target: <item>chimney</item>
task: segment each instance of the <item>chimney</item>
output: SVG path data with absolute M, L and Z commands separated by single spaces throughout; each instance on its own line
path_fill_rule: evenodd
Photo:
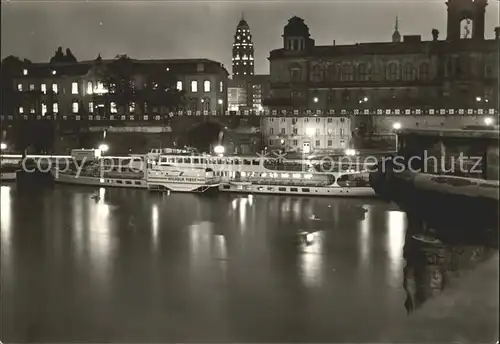
M 336 46 L 336 40 L 333 40 L 333 46 Z

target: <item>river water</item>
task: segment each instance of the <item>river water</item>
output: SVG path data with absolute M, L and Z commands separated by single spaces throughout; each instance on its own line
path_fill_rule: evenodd
M 441 289 L 443 274 L 426 279 L 417 273 L 419 280 L 411 285 L 421 285 L 418 302 L 411 302 L 404 283 L 408 271 L 419 271 L 417 267 L 408 267 L 404 256 L 406 217 L 397 207 L 375 199 L 276 196 L 268 195 L 247 196 L 227 194 L 210 195 L 153 193 L 145 190 L 112 189 L 31 183 L 27 185 L 18 184 L 1 185 L 1 281 L 2 341 L 7 342 L 187 342 L 300 341 L 357 342 L 376 341 L 422 303 Z

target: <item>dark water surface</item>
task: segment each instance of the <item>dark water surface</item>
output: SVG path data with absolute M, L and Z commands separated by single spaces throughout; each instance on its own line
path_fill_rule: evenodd
M 1 186 L 1 321 L 3 342 L 157 342 L 326 341 L 375 342 L 407 317 L 408 301 L 412 310 L 432 295 L 414 290 L 424 283 L 431 291 L 442 288 L 442 275 L 435 277 L 435 268 L 408 267 L 403 255 L 405 243 L 406 215 L 395 207 L 377 200 L 308 197 L 175 194 L 157 194 L 143 190 L 109 189 L 65 186 L 23 187 L 11 184 Z M 402 287 L 409 270 L 413 280 L 414 289 Z

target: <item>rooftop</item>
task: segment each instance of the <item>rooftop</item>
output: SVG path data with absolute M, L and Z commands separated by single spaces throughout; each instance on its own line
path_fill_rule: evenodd
M 347 45 L 316 45 L 304 51 L 301 55 L 308 56 L 322 56 L 362 55 L 379 54 L 418 54 L 432 51 L 445 53 L 449 52 L 464 51 L 478 51 L 498 53 L 498 41 L 494 39 L 489 39 L 480 41 L 474 40 L 464 40 L 452 42 L 442 40 L 436 41 L 417 41 L 413 40 L 398 42 L 385 42 L 359 43 Z M 290 52 L 283 48 L 270 51 L 270 58 L 277 58 L 290 56 L 296 58 L 297 51 Z

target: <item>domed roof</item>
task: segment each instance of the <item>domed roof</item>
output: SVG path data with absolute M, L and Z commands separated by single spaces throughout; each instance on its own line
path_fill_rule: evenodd
M 289 20 L 288 24 L 285 26 L 284 31 L 284 35 L 282 36 L 291 36 L 306 37 L 306 38 L 310 37 L 309 29 L 307 25 L 305 24 L 303 19 L 296 16 L 295 16 L 290 19 Z

